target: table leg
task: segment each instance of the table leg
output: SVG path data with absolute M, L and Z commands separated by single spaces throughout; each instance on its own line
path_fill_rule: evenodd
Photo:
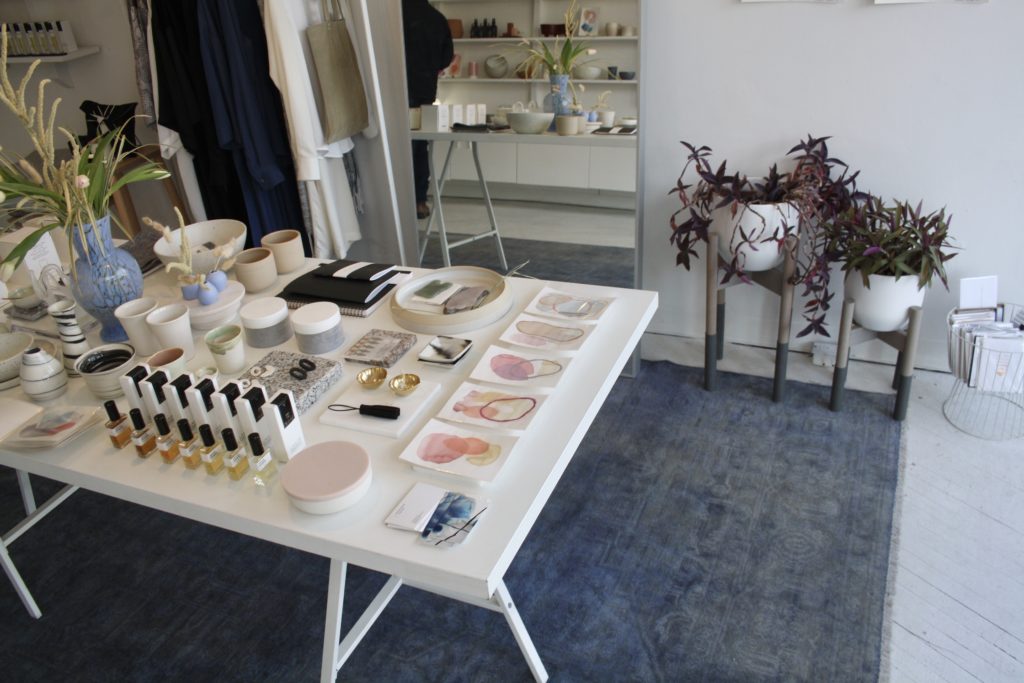
M 347 570 L 347 563 L 333 558 L 330 561 L 329 580 L 322 660 L 321 683 L 334 683 L 339 667 L 338 660 L 340 633 L 345 583 Z
M 33 618 L 39 619 L 41 616 L 41 611 L 13 563 L 7 551 L 6 545 L 0 540 L 0 565 L 15 589 L 23 604 Z
M 507 262 L 497 225 L 496 218 L 492 202 L 486 182 L 483 174 L 478 152 L 478 143 L 474 141 L 470 143 L 473 158 L 481 191 L 485 204 L 496 246 L 499 258 L 503 271 L 507 272 L 509 268 Z
M 37 508 L 28 472 L 20 470 L 15 470 L 21 494 L 26 515 L 31 515 Z
M 434 208 L 430 214 L 420 247 L 419 263 L 422 265 L 435 217 L 437 218 L 439 235 L 442 251 L 443 262 L 446 267 L 450 267 L 450 257 L 441 199 L 442 194 L 454 148 L 455 143 L 450 141 L 440 176 L 436 172 L 433 153 L 433 140 L 428 142 L 428 162 L 434 201 Z
M 510 627 L 524 657 L 536 681 L 543 683 L 548 680 L 548 675 L 537 651 L 503 581 L 498 584 L 492 599 L 498 604 Z

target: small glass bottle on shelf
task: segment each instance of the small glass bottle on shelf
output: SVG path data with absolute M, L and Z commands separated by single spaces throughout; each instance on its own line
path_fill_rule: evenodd
M 254 432 L 248 435 L 250 458 L 250 466 L 255 484 L 260 487 L 265 487 L 277 473 L 277 467 L 272 453 L 265 449 L 259 434 Z
M 183 462 L 188 469 L 196 469 L 200 467 L 202 463 L 200 452 L 202 444 L 198 438 L 194 435 L 191 424 L 188 419 L 178 419 L 177 425 L 181 436 L 181 440 L 178 445 L 179 453 Z
M 228 472 L 229 477 L 233 480 L 240 480 L 245 473 L 249 468 L 249 463 L 244 448 L 240 447 L 231 428 L 227 428 L 222 431 L 222 440 L 225 452 L 223 457 L 224 465 Z
M 170 464 L 176 461 L 180 454 L 177 440 L 172 433 L 165 414 L 159 413 L 154 417 L 154 422 L 158 434 L 157 439 L 157 446 L 161 456 L 166 463 Z
M 109 400 L 104 403 L 104 407 L 108 417 L 108 421 L 105 425 L 111 442 L 115 448 L 120 449 L 124 448 L 131 440 L 132 426 L 127 415 L 120 414 L 116 404 L 113 400 Z
M 134 430 L 131 434 L 131 439 L 135 447 L 136 453 L 141 458 L 148 458 L 156 450 L 156 436 L 152 429 L 147 425 L 140 410 L 136 408 L 132 408 L 129 412 Z
M 223 457 L 224 453 L 222 447 L 216 440 L 209 424 L 202 424 L 199 429 L 201 439 L 203 444 L 199 451 L 200 457 L 208 474 L 211 475 L 216 475 L 223 469 L 224 465 Z

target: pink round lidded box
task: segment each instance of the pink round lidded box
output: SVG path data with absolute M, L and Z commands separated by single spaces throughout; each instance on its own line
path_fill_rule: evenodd
M 283 469 L 280 483 L 295 507 L 310 514 L 329 514 L 343 510 L 356 504 L 370 488 L 372 475 L 369 455 L 364 449 L 354 443 L 342 441 L 327 441 L 307 447 L 294 456 Z

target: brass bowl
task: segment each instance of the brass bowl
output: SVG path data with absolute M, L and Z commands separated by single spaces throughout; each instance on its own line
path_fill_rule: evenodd
M 389 383 L 389 387 L 393 392 L 399 396 L 405 396 L 412 393 L 419 385 L 421 380 L 417 374 L 407 373 L 394 377 Z
M 376 389 L 383 383 L 387 376 L 387 369 L 380 367 L 371 367 L 360 371 L 357 375 L 357 380 L 360 385 L 367 389 Z

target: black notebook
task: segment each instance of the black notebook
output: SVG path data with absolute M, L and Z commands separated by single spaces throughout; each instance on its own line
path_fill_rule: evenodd
M 283 291 L 279 296 L 285 300 L 289 308 L 294 309 L 300 308 L 307 303 L 313 303 L 321 301 L 331 301 L 337 304 L 342 315 L 358 317 L 367 317 L 373 314 L 383 303 L 387 299 L 387 295 L 394 289 L 395 285 L 389 283 L 384 286 L 377 296 L 365 303 L 358 303 L 314 297 L 307 297 L 297 294 L 290 294 Z
M 355 281 L 375 281 L 380 283 L 393 277 L 395 270 L 395 266 L 391 264 L 381 264 L 340 259 L 326 264 L 321 265 L 312 271 L 316 276 Z
M 338 303 L 366 304 L 376 298 L 388 284 L 391 278 L 376 280 L 354 280 L 345 278 L 325 277 L 319 274 L 314 270 L 295 279 L 286 286 L 282 293 L 282 297 L 297 296 L 312 300 L 320 300 L 331 301 Z

